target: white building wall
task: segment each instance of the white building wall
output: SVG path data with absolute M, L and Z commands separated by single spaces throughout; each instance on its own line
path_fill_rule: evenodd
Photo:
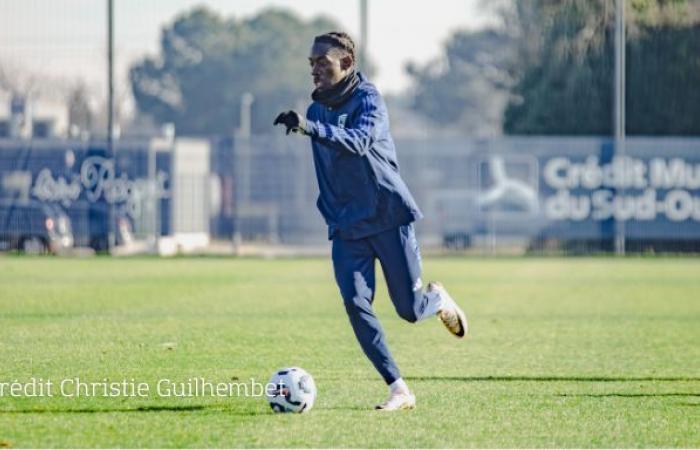
M 209 184 L 210 160 L 210 141 L 203 139 L 179 138 L 175 140 L 173 172 L 173 203 L 172 207 L 174 236 L 180 249 L 185 252 L 209 245 L 209 234 L 210 226 L 209 222 L 210 188 Z

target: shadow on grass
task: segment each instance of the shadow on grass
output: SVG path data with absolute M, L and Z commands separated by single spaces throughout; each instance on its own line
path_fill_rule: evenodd
M 173 412 L 188 411 L 197 411 L 206 409 L 208 407 L 201 405 L 177 406 L 154 406 L 145 406 L 130 408 L 92 408 L 40 409 L 33 408 L 10 410 L 0 410 L 0 414 L 31 414 L 54 413 L 97 413 L 130 412 L 158 412 L 169 411 Z
M 676 382 L 693 382 L 700 381 L 700 377 L 616 377 L 594 376 L 418 376 L 410 377 L 404 377 L 404 379 L 414 381 L 441 381 L 474 382 L 516 382 L 521 381 L 544 382 L 639 382 L 643 381 Z
M 370 412 L 375 411 L 374 407 L 370 406 L 364 406 L 366 407 L 358 406 L 337 406 L 333 407 L 320 407 L 316 409 L 327 411 L 325 410 L 354 411 Z
M 246 416 L 267 415 L 273 414 L 269 412 L 251 411 L 242 411 L 228 410 L 219 406 L 194 405 L 178 406 L 169 406 L 147 405 L 133 408 L 94 408 L 38 409 L 34 408 L 10 410 L 0 410 L 0 415 L 5 414 L 42 414 L 46 413 L 57 414 L 82 414 L 105 413 L 139 413 L 162 412 L 180 412 L 203 411 L 207 410 L 212 411 L 219 411 L 228 415 Z
M 601 394 L 595 393 L 597 394 L 560 394 L 557 396 L 564 397 L 592 397 L 596 398 L 607 397 L 626 397 L 630 398 L 649 397 L 700 397 L 700 393 L 599 393 Z

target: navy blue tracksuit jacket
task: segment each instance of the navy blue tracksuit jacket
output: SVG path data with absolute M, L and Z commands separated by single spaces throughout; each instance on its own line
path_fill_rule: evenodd
M 366 237 L 389 229 L 408 224 L 423 217 L 407 187 L 399 175 L 396 153 L 393 140 L 390 134 L 388 114 L 385 104 L 378 91 L 360 72 L 360 83 L 348 101 L 336 109 L 331 109 L 317 102 L 312 103 L 307 112 L 307 131 L 312 139 L 313 155 L 320 192 L 317 205 L 329 228 L 329 240 L 337 236 L 346 239 L 356 239 Z

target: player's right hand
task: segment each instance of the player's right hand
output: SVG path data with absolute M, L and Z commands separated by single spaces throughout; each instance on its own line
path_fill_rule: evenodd
M 286 128 L 286 132 L 287 136 L 291 131 L 298 132 L 305 132 L 305 124 L 306 120 L 300 115 L 296 112 L 292 110 L 288 110 L 290 111 L 283 112 L 278 115 L 273 124 L 274 125 L 283 124 Z

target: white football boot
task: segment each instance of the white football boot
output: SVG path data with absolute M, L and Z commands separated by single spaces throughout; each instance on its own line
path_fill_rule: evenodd
M 389 396 L 389 397 L 384 403 L 380 404 L 375 407 L 376 410 L 385 411 L 389 412 L 390 411 L 405 410 L 414 409 L 416 404 L 415 396 L 409 392 L 399 391 L 392 391 Z
M 464 313 L 439 282 L 430 282 L 427 287 L 427 292 L 438 292 L 441 302 L 440 308 L 437 314 L 438 318 L 442 321 L 446 328 L 455 336 L 462 339 L 468 332 L 468 325 L 466 317 Z

